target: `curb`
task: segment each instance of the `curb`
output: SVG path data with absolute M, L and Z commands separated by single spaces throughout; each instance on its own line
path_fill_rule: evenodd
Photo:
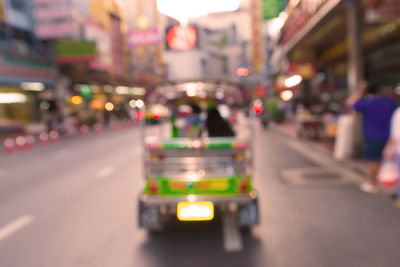
M 292 139 L 306 144 L 310 146 L 315 150 L 328 156 L 335 162 L 341 164 L 362 176 L 367 177 L 369 173 L 368 169 L 366 167 L 351 159 L 343 160 L 338 160 L 333 157 L 333 153 L 329 150 L 320 146 L 309 140 L 305 139 L 301 139 L 281 129 L 278 124 L 274 123 L 271 123 L 269 128 L 280 135 L 283 135 Z

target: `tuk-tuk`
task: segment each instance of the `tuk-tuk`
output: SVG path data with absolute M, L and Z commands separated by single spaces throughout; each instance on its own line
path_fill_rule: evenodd
M 225 137 L 211 138 L 204 134 L 194 138 L 172 136 L 166 140 L 148 141 L 144 143 L 144 171 L 145 185 L 139 197 L 139 206 L 138 210 L 139 226 L 149 230 L 161 230 L 166 223 L 174 218 L 181 222 L 208 221 L 215 219 L 216 212 L 234 217 L 239 227 L 250 227 L 257 224 L 259 220 L 258 203 L 258 194 L 253 185 L 252 180 L 253 167 L 252 162 L 252 144 L 248 141 L 233 137 Z M 155 103 L 164 105 L 172 109 L 184 99 L 190 101 L 213 98 L 217 104 L 224 103 L 238 107 L 244 107 L 250 101 L 248 93 L 238 85 L 232 82 L 216 80 L 203 80 L 197 81 L 169 82 L 157 85 L 149 90 L 146 96 L 146 105 Z

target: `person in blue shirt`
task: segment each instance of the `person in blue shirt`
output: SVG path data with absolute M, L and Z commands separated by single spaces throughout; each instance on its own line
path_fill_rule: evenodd
M 366 192 L 371 193 L 377 192 L 377 175 L 382 157 L 383 151 L 390 135 L 390 128 L 391 118 L 397 106 L 395 102 L 387 96 L 380 95 L 379 87 L 375 84 L 362 82 L 358 91 L 351 95 L 347 102 L 347 104 L 362 115 L 362 130 L 364 139 L 363 146 L 363 157 L 368 162 L 368 166 L 370 173 L 370 178 L 369 182 L 361 184 L 361 189 Z
M 201 114 L 202 110 L 201 109 L 197 104 L 193 103 L 194 104 L 190 104 L 191 110 L 192 108 L 192 113 L 190 117 L 186 119 L 186 123 L 189 128 L 188 137 L 193 138 L 197 138 L 201 137 L 202 133 L 203 124 L 204 124 L 203 120 L 201 118 Z

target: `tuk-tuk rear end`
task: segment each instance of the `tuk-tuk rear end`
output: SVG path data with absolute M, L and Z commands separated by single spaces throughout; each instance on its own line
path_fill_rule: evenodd
M 216 212 L 224 213 L 228 212 L 235 215 L 239 226 L 250 226 L 258 224 L 258 193 L 254 190 L 251 176 L 252 172 L 251 155 L 248 144 L 242 141 L 238 141 L 232 138 L 209 138 L 205 139 L 177 139 L 163 142 L 147 144 L 146 153 L 146 162 L 145 166 L 146 184 L 139 200 L 139 225 L 144 228 L 155 230 L 161 229 L 164 224 L 174 216 L 180 221 L 208 221 L 214 219 Z

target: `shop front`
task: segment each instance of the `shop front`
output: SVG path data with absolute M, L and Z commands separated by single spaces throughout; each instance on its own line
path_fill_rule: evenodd
M 280 68 L 281 74 L 290 75 L 293 63 L 314 62 L 316 67 L 315 76 L 309 79 L 304 78 L 301 85 L 303 94 L 307 95 L 307 103 L 311 100 L 314 110 L 322 109 L 322 118 L 327 120 L 324 131 L 327 137 L 334 138 L 336 131 L 335 122 L 340 114 L 346 111 L 345 102 L 349 94 L 357 89 L 359 82 L 364 79 L 382 86 L 393 89 L 400 81 L 400 64 L 398 58 L 400 51 L 400 2 L 391 0 L 363 1 L 344 1 L 326 0 L 324 1 L 291 1 L 285 11 L 288 18 L 283 27 L 280 42 L 282 54 L 286 59 L 287 64 L 283 64 L 284 68 Z M 311 9 L 311 2 L 319 3 Z
M 40 102 L 41 104 L 40 93 L 47 90 L 53 90 L 57 77 L 57 69 L 50 63 L 37 58 L 6 54 L 0 56 L 0 135 L 7 133 L 18 131 L 26 131 L 29 124 L 41 122 Z

